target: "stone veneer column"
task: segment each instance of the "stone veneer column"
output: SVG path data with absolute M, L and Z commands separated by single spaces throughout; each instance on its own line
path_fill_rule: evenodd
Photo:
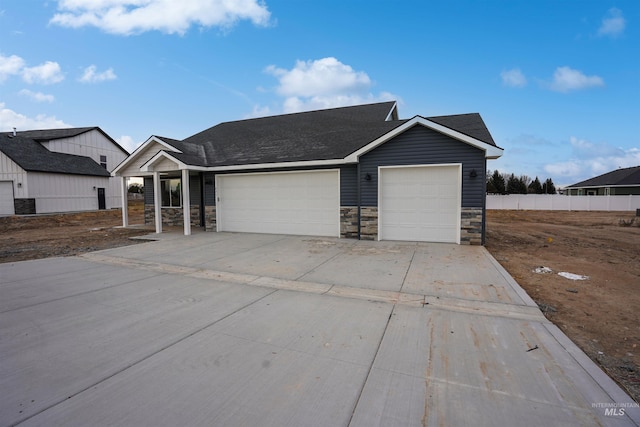
M 340 208 L 340 238 L 358 238 L 358 207 L 353 207 L 344 206 Z
M 477 245 L 482 245 L 482 208 L 462 208 L 461 213 L 461 225 L 460 244 Z
M 361 229 L 360 236 L 361 240 L 378 240 L 378 207 L 361 207 L 361 214 L 360 225 Z
M 216 206 L 205 206 L 205 231 L 213 231 L 213 232 L 217 231 L 216 214 Z

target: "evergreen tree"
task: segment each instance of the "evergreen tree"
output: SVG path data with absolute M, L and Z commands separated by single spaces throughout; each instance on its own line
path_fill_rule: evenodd
M 544 194 L 556 194 L 556 191 L 555 186 L 551 178 L 548 178 L 543 185 L 543 190 Z
M 518 189 L 518 180 L 513 173 L 508 177 L 506 190 L 508 194 L 518 194 L 519 190 Z
M 493 194 L 497 192 L 495 188 L 493 183 L 491 171 L 487 169 L 486 180 L 486 192 L 489 194 Z
M 523 175 L 518 178 L 518 194 L 527 194 L 527 189 L 530 178 L 524 175 Z
M 495 190 L 495 193 L 500 194 L 506 194 L 506 188 L 505 181 L 503 177 L 499 172 L 498 170 L 495 170 L 492 176 L 491 177 L 491 181 L 492 185 Z
M 537 176 L 536 177 L 529 185 L 528 188 L 528 192 L 534 194 L 543 194 L 544 192 L 541 184 Z

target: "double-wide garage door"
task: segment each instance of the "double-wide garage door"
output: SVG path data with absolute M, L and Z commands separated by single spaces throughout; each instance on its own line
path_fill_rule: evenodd
M 216 175 L 217 219 L 217 227 L 219 231 L 247 232 L 340 237 L 340 183 L 339 170 Z
M 461 165 L 430 165 L 429 166 L 383 167 L 379 168 L 379 231 L 381 240 L 421 241 L 459 243 L 461 194 Z

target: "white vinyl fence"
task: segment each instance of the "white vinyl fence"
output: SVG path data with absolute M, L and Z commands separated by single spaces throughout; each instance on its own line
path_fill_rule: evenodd
M 640 208 L 640 195 L 616 196 L 577 196 L 559 195 L 516 194 L 512 195 L 487 195 L 486 200 L 486 209 L 523 210 L 554 210 L 577 211 L 634 211 Z

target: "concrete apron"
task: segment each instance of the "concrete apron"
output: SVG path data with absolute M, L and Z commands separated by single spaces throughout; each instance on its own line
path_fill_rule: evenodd
M 207 233 L 87 254 L 81 257 L 0 264 L 0 338 L 0 425 L 443 425 L 639 425 L 640 412 L 628 396 L 558 329 L 543 317 L 536 305 L 484 248 L 420 243 L 377 242 L 252 234 Z

